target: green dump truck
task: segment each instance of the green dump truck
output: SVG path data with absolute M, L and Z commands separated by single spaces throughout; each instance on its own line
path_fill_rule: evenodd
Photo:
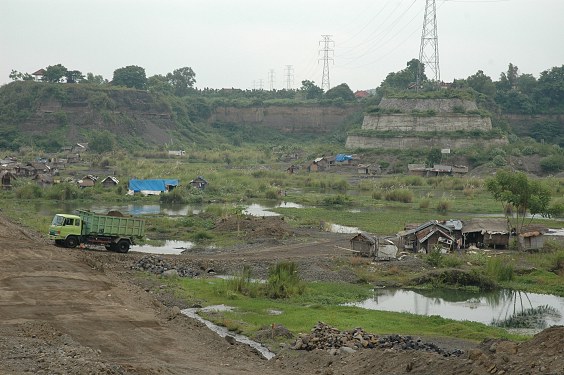
M 103 245 L 108 250 L 124 253 L 128 252 L 132 244 L 134 244 L 134 238 L 140 238 L 144 237 L 145 223 L 144 219 L 129 217 L 104 215 L 84 210 L 77 210 L 79 215 L 65 214 L 56 214 L 53 219 L 49 231 L 49 239 L 54 240 L 56 244 L 64 247 L 73 248 L 81 244 L 86 244 Z

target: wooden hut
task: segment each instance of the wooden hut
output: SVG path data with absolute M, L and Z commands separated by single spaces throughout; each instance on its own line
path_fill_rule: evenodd
M 364 232 L 361 232 L 350 239 L 351 246 L 351 250 L 355 253 L 361 256 L 374 258 L 377 260 L 386 260 L 395 259 L 397 255 L 398 249 L 397 247 L 390 239 L 374 237 Z
M 110 188 L 118 185 L 119 184 L 119 180 L 116 178 L 112 176 L 108 176 L 101 181 L 101 185 L 105 188 Z
M 11 172 L 6 170 L 2 170 L 1 172 L 0 170 L 0 184 L 3 190 L 4 189 L 11 189 L 12 187 L 12 181 L 16 179 L 16 176 Z
M 446 249 L 451 250 L 455 241 L 455 239 L 450 228 L 442 224 L 435 220 L 420 225 L 415 228 L 402 231 L 398 233 L 399 241 L 400 246 L 407 250 L 417 252 L 424 252 L 426 253 L 433 249 L 436 244 Z
M 507 248 L 509 244 L 510 230 L 506 219 L 488 218 L 477 218 L 463 221 L 463 226 L 462 230 L 463 242 L 464 247 L 474 246 L 478 247 Z
M 189 184 L 193 187 L 201 190 L 205 189 L 205 188 L 208 184 L 208 182 L 201 176 L 199 176 L 192 180 L 191 180 Z
M 351 249 L 355 252 L 362 256 L 367 257 L 371 257 L 375 255 L 376 251 L 376 239 L 368 234 L 363 232 L 356 234 L 350 241 Z

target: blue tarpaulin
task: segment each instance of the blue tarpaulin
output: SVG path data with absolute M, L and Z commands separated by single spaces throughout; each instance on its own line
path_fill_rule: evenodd
M 178 180 L 170 179 L 159 179 L 141 180 L 133 179 L 129 181 L 129 190 L 134 192 L 149 191 L 158 191 L 163 192 L 168 191 L 177 186 L 178 186 Z
M 337 154 L 335 158 L 335 159 L 337 162 L 341 162 L 354 159 L 353 158 L 352 155 L 338 154 Z

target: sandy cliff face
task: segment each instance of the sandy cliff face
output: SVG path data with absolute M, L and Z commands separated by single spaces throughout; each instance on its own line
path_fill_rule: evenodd
M 448 99 L 411 99 L 389 98 L 383 98 L 378 106 L 383 109 L 397 109 L 403 112 L 434 110 L 438 113 L 452 113 L 458 110 L 470 111 L 478 109 L 476 103 L 472 101 L 454 98 Z
M 383 98 L 379 106 L 382 111 L 378 113 L 365 115 L 362 126 L 363 130 L 379 132 L 393 132 L 400 135 L 392 137 L 385 137 L 361 135 L 352 135 L 347 137 L 346 148 L 381 148 L 388 149 L 419 148 L 462 148 L 482 144 L 485 140 L 466 137 L 455 136 L 455 132 L 461 132 L 480 131 L 487 132 L 492 130 L 491 118 L 471 113 L 478 110 L 475 102 L 461 99 L 411 99 Z M 508 141 L 503 138 L 489 139 L 488 144 L 504 144 Z M 417 133 L 437 133 L 434 138 L 418 136 Z
M 341 107 L 327 106 L 279 106 L 257 107 L 240 108 L 234 107 L 217 107 L 209 120 L 210 123 L 230 123 L 241 124 L 262 125 L 279 131 L 293 133 L 327 133 L 332 131 L 344 123 L 348 117 L 360 111 L 359 106 L 345 106 Z
M 465 131 L 489 131 L 493 128 L 489 117 L 483 117 L 476 115 L 465 115 L 449 113 L 445 113 L 434 116 L 422 117 L 409 114 L 365 115 L 363 122 L 362 129 L 385 131 L 416 132 L 442 132 Z
M 19 130 L 31 136 L 40 136 L 46 132 L 59 132 L 70 143 L 83 140 L 86 133 L 90 131 L 107 130 L 116 135 L 119 141 L 119 137 L 138 137 L 149 143 L 161 144 L 171 140 L 171 133 L 177 126 L 169 109 L 156 102 L 146 91 L 115 91 L 109 90 L 98 95 L 102 103 L 91 98 L 81 97 L 79 93 L 68 90 L 68 99 L 64 101 L 58 100 L 52 97 L 42 99 L 29 117 L 19 125 Z

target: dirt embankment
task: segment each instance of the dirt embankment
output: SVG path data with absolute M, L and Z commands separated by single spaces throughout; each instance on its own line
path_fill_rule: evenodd
M 15 225 L 0 215 L 0 374 L 212 374 L 406 374 L 564 374 L 564 326 L 547 329 L 528 342 L 519 344 L 507 341 L 489 341 L 476 346 L 468 342 L 463 355 L 446 357 L 436 352 L 406 350 L 392 346 L 353 350 L 296 350 L 286 347 L 274 359 L 267 361 L 248 347 L 222 339 L 199 323 L 180 314 L 173 300 L 167 300 L 137 285 L 131 266 L 145 255 L 132 253 L 122 254 L 100 251 L 58 248 L 47 242 L 43 236 Z M 298 241 L 285 242 L 282 238 L 266 240 L 263 234 L 261 241 L 244 248 L 210 254 L 197 252 L 166 260 L 191 262 L 200 266 L 213 262 L 222 267 L 236 269 L 247 262 L 257 265 L 283 259 L 298 260 L 305 267 L 312 267 L 311 278 L 339 278 L 330 262 L 340 254 L 336 246 L 346 244 L 346 239 L 335 235 L 303 237 Z M 461 341 L 442 339 L 434 342 L 450 350 L 459 345 Z

